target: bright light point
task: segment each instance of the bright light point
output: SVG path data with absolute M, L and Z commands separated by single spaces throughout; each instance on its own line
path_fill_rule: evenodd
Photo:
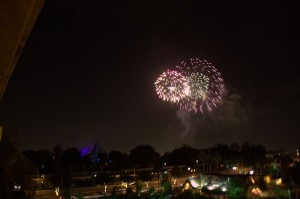
M 191 185 L 194 187 L 199 187 L 201 185 L 197 184 L 199 183 L 194 180 L 191 180 Z
M 188 86 L 186 86 L 183 91 L 184 94 L 188 96 L 189 94 L 190 96 L 190 87 Z
M 172 92 L 175 90 L 175 87 L 168 87 L 169 91 Z
M 55 188 L 55 195 L 58 196 L 59 194 L 59 187 Z
M 226 187 L 222 187 L 221 189 L 224 193 L 225 191 L 226 193 L 227 189 Z
M 282 183 L 282 178 L 280 178 L 276 179 L 276 183 L 275 181 L 276 185 L 281 185 Z

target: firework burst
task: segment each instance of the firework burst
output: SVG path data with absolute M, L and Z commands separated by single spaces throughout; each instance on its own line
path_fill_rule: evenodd
M 190 90 L 190 94 L 181 101 L 180 102 L 180 108 L 190 111 L 192 110 L 196 112 L 199 111 L 203 113 L 205 109 L 211 111 L 214 106 L 215 108 L 219 102 L 220 104 L 224 91 L 224 87 L 223 80 L 220 74 L 214 66 L 210 63 L 205 60 L 201 60 L 198 58 L 194 59 L 190 59 L 188 62 L 182 61 L 180 65 L 175 67 L 188 79 Z
M 188 83 L 187 79 L 180 73 L 176 71 L 167 70 L 167 71 L 162 73 L 155 83 L 156 91 L 159 97 L 160 98 L 166 101 L 174 102 L 178 102 L 182 100 L 189 92 Z
M 187 62 L 182 60 L 181 64 L 175 67 L 175 70 L 169 70 L 165 72 L 159 77 L 155 83 L 155 85 L 158 96 L 164 100 L 178 103 L 181 109 L 183 109 L 196 112 L 199 111 L 203 113 L 205 110 L 210 111 L 215 107 L 221 102 L 224 91 L 224 87 L 223 80 L 220 74 L 214 66 L 210 63 L 205 60 L 201 60 L 197 58 L 195 59 L 191 59 Z

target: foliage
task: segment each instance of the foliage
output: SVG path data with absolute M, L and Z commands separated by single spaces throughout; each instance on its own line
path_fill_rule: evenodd
M 119 151 L 110 151 L 108 157 L 109 155 L 110 167 L 113 170 L 121 170 L 125 168 L 128 168 L 128 155 L 123 153 Z
M 126 196 L 129 197 L 131 196 L 129 195 L 133 195 L 133 192 L 134 194 L 132 187 L 127 187 L 126 190 Z M 137 196 L 138 196 L 138 195 L 137 194 Z
M 172 189 L 172 188 L 171 184 L 169 180 L 167 180 L 164 184 L 164 193 L 166 194 L 170 194 Z
M 131 162 L 133 162 L 136 168 L 143 168 L 152 167 L 155 165 L 156 161 L 158 161 L 160 156 L 154 149 L 154 148 L 148 145 L 139 145 L 130 151 L 129 158 Z
M 149 192 L 151 196 L 155 191 L 155 188 L 154 187 L 150 187 Z
M 196 199 L 200 198 L 200 197 L 199 193 L 193 193 L 193 191 L 191 190 L 185 190 L 185 191 L 178 195 L 178 199 Z
M 116 197 L 117 193 L 117 191 L 118 187 L 116 186 L 114 186 L 112 190 L 112 197 Z
M 229 185 L 229 190 L 228 192 L 229 198 L 238 199 L 242 199 L 246 198 L 246 190 L 244 186 L 239 182 L 233 179 L 232 180 Z
M 195 149 L 187 145 L 183 145 L 182 147 L 174 149 L 169 156 L 169 158 L 168 162 L 173 165 L 178 165 L 187 164 L 189 165 L 194 164 L 196 159 L 197 159 L 199 152 L 199 150 L 197 149 Z
M 245 190 L 241 187 L 232 187 L 229 191 L 229 196 L 230 198 L 239 199 L 246 198 L 244 191 Z
M 52 151 L 42 149 L 38 151 L 24 151 L 23 153 L 39 170 L 41 174 L 55 174 L 58 178 L 57 184 L 61 179 L 64 173 L 68 173 L 99 171 L 106 171 L 104 170 L 116 171 L 133 168 L 142 168 L 151 167 L 159 169 L 164 165 L 173 165 L 171 166 L 186 165 L 193 166 L 196 164 L 207 171 L 212 171 L 212 168 L 207 165 L 233 164 L 241 162 L 244 166 L 254 162 L 257 168 L 264 163 L 265 149 L 259 145 L 251 145 L 247 142 L 240 147 L 237 143 L 233 143 L 230 147 L 223 144 L 218 144 L 214 147 L 210 149 L 206 149 L 202 150 L 193 148 L 187 145 L 184 145 L 160 156 L 160 154 L 155 151 L 153 147 L 146 145 L 140 145 L 132 149 L 128 155 L 119 151 L 112 151 L 108 154 L 101 151 L 97 157 L 105 157 L 105 167 L 98 165 L 96 168 L 91 156 L 96 157 L 94 153 L 82 156 L 77 148 L 70 148 L 64 149 L 59 145 L 55 146 Z M 141 173 L 139 179 L 147 181 L 153 177 L 146 173 Z M 171 172 L 176 172 L 175 169 Z M 13 149 L 9 152 L 12 153 Z M 11 159 L 14 156 L 10 156 Z
M 82 193 L 83 192 L 79 192 L 77 198 L 79 199 L 83 199 L 84 197 Z
M 28 186 L 28 175 L 36 174 L 36 169 L 32 162 L 23 155 L 19 149 L 17 138 L 18 136 L 18 131 L 15 129 L 5 128 L 4 130 L 9 133 L 3 135 L 3 139 L 0 143 L 0 199 L 3 193 L 13 191 L 14 184 L 20 185 L 22 188 Z
M 65 199 L 70 199 L 71 197 L 71 188 L 69 187 L 65 190 L 64 194 L 63 194 Z
M 277 178 L 279 177 L 281 173 L 281 169 L 278 167 L 274 165 L 270 167 L 269 168 L 269 175 L 270 173 L 272 177 Z
M 141 181 L 137 181 L 136 184 L 136 194 L 139 196 L 141 193 L 142 189 L 142 185 Z
M 258 182 L 259 188 L 263 191 L 267 190 L 267 186 L 266 182 L 262 176 L 258 178 Z
M 143 173 L 142 171 L 138 173 L 138 176 L 139 180 L 144 181 L 144 182 L 151 181 L 153 178 L 153 174 L 150 174 L 152 173 L 148 171 L 146 172 L 144 171 Z
M 90 173 L 96 169 L 97 176 L 92 178 L 96 184 L 101 184 L 115 181 L 114 175 L 109 174 L 106 170 L 102 170 L 103 167 L 95 167 L 89 155 L 82 156 L 77 148 L 71 148 L 63 149 L 60 145 L 56 145 L 52 151 L 43 149 L 36 151 L 30 150 L 20 153 L 17 143 L 12 139 L 5 139 L 0 144 L 0 185 L 2 189 L 5 181 L 6 186 L 10 188 L 14 181 L 12 179 L 22 182 L 24 186 L 29 190 L 36 189 L 28 183 L 25 185 L 25 176 L 28 174 L 51 174 L 48 178 L 51 186 L 56 187 L 56 186 L 65 187 L 74 183 L 71 179 L 69 174 L 74 173 Z M 178 169 L 177 165 L 186 165 L 192 167 L 201 168 L 213 172 L 210 165 L 216 166 L 222 163 L 239 163 L 236 161 L 241 161 L 245 167 L 248 163 L 253 166 L 258 165 L 254 168 L 260 169 L 259 165 L 266 163 L 265 156 L 266 152 L 264 147 L 260 145 L 253 145 L 246 143 L 240 146 L 236 142 L 229 146 L 222 144 L 218 144 L 214 147 L 209 149 L 198 149 L 185 145 L 168 152 L 161 156 L 157 153 L 153 147 L 146 145 L 140 145 L 132 149 L 128 155 L 119 151 L 112 151 L 108 154 L 103 155 L 109 158 L 107 170 L 112 171 L 117 171 L 134 168 L 141 168 L 145 167 L 160 168 L 166 163 L 167 166 L 175 166 L 169 173 L 176 176 L 182 174 L 183 170 Z M 275 178 L 282 175 L 288 179 L 290 177 L 284 175 L 284 169 L 286 174 L 291 170 L 288 166 L 292 159 L 287 154 L 282 153 L 281 157 L 277 157 L 276 162 L 282 163 L 275 168 L 271 167 L 269 171 Z M 156 175 L 152 174 L 151 171 L 146 170 L 135 173 L 138 175 L 136 179 L 144 181 L 151 181 Z M 131 176 L 125 173 L 120 173 L 120 180 L 129 181 Z M 238 188 L 233 188 L 232 192 L 237 194 L 242 191 Z M 162 186 L 166 185 L 165 177 L 161 180 Z M 87 184 L 88 179 L 81 184 Z M 263 184 L 259 187 L 263 188 Z

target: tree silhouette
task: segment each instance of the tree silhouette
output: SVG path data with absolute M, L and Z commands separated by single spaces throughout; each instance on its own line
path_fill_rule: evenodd
M 111 169 L 115 170 L 119 170 L 124 169 L 128 167 L 128 163 L 127 162 L 128 156 L 125 154 L 119 151 L 111 151 L 109 154 L 109 160 Z
M 138 168 L 153 167 L 155 164 L 159 159 L 160 155 L 154 149 L 154 148 L 148 145 L 139 145 L 130 151 L 129 158 L 131 162 L 133 162 L 135 167 Z

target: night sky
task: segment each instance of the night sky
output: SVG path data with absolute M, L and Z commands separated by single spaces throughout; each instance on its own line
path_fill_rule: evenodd
M 299 147 L 300 120 L 299 113 L 300 82 L 299 84 L 300 39 L 299 6 L 297 1 L 260 1 L 248 3 L 243 2 L 185 1 L 151 1 L 47 0 L 33 29 L 0 103 L 0 121 L 3 126 L 8 125 L 18 129 L 21 150 L 51 149 L 58 143 L 64 148 L 73 147 L 80 148 L 97 142 L 107 151 L 116 150 L 128 152 L 138 145 L 150 145 L 161 153 L 172 150 L 185 144 L 198 148 L 212 147 L 218 143 L 229 144 L 235 142 L 242 144 L 246 142 L 265 145 L 268 150 L 283 148 L 291 152 Z M 210 61 L 221 73 L 227 89 L 223 104 L 211 112 L 193 114 L 178 110 L 178 106 L 159 99 L 155 92 L 154 81 L 164 71 L 187 59 L 196 57 Z

